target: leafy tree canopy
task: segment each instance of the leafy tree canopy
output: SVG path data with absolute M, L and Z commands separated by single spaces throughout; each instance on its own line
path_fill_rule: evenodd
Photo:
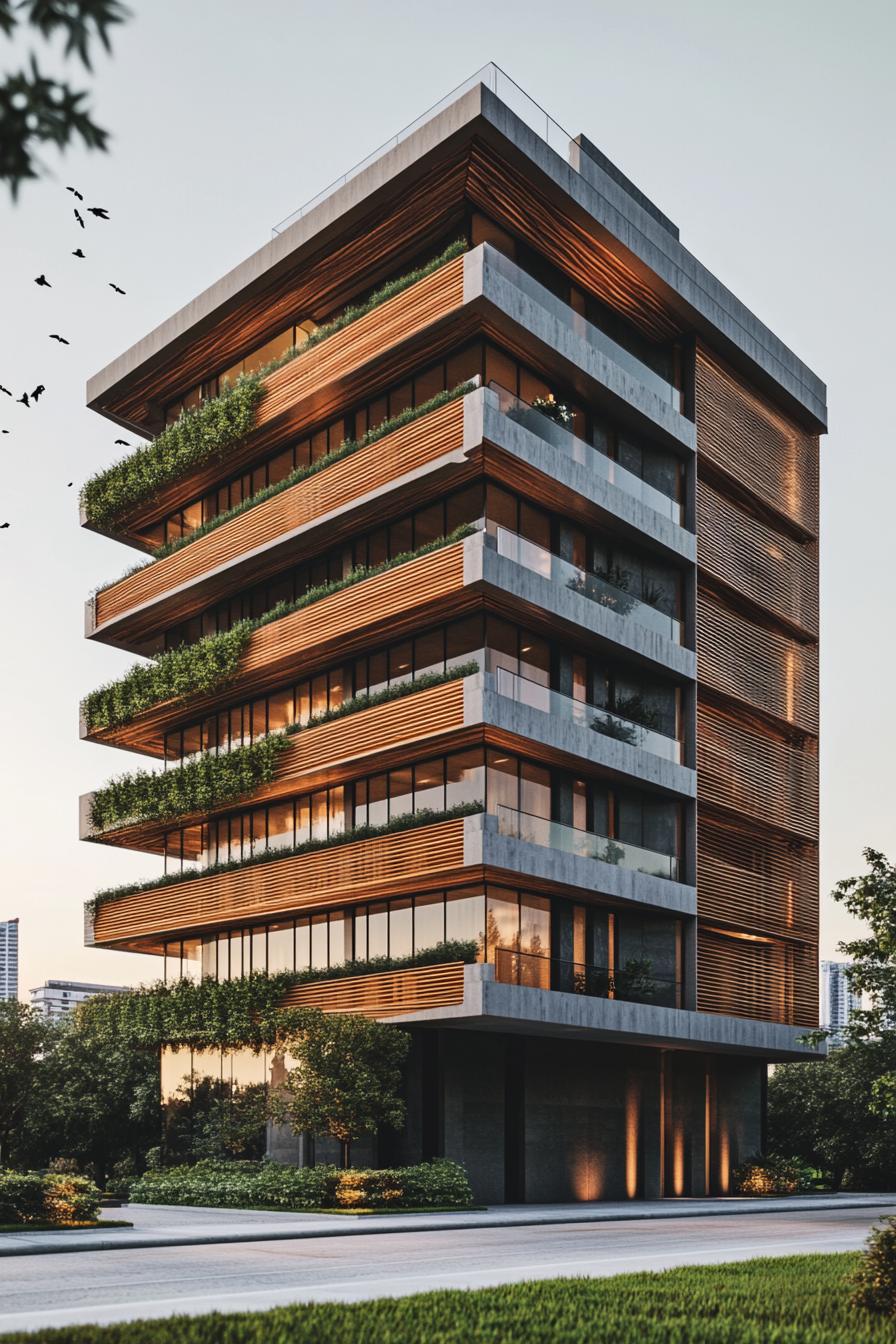
M 8 1165 L 13 1155 L 13 1143 L 36 1095 L 41 1055 L 51 1033 L 49 1023 L 32 1007 L 13 1001 L 0 1001 L 0 1166 Z
M 68 82 L 43 75 L 34 52 L 30 53 L 27 65 L 0 77 L 0 178 L 8 184 L 14 200 L 23 181 L 38 178 L 41 166 L 36 156 L 39 145 L 50 143 L 63 150 L 78 137 L 88 149 L 107 149 L 108 132 L 96 125 L 85 105 L 87 91 L 74 89 Z M 91 51 L 98 41 L 106 51 L 110 50 L 109 30 L 128 16 L 128 11 L 116 0 L 0 0 L 0 33 L 11 39 L 25 26 L 47 43 L 59 35 L 64 39 L 64 57 L 76 56 L 87 70 L 91 70 Z
M 868 936 L 840 944 L 840 950 L 852 960 L 848 978 L 853 989 L 867 996 L 867 1006 L 852 1016 L 847 1034 L 851 1040 L 871 1040 L 885 1033 L 896 1033 L 896 869 L 880 851 L 868 848 L 863 853 L 869 869 L 865 874 L 840 881 L 831 893 L 854 916 L 868 925 Z

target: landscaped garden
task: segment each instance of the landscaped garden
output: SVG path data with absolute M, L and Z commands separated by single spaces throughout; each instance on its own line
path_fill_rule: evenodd
M 448 1291 L 352 1304 L 320 1304 L 289 1307 L 266 1312 L 169 1318 L 112 1325 L 74 1327 L 0 1336 L 0 1344 L 169 1344 L 411 1344 L 468 1344 L 472 1341 L 517 1341 L 521 1344 L 879 1344 L 896 1339 L 893 1321 L 851 1304 L 850 1278 L 860 1257 L 850 1254 L 788 1257 L 709 1267 L 692 1267 L 598 1279 L 561 1279 L 473 1291 Z

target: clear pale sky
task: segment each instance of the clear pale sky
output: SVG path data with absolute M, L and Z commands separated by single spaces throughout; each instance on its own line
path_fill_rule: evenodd
M 0 382 L 19 393 L 43 382 L 48 392 L 31 412 L 0 395 L 0 522 L 0 576 L 3 598 L 0 918 L 21 918 L 20 994 L 51 976 L 130 984 L 157 972 L 157 960 L 83 948 L 83 902 L 99 887 L 157 873 L 160 860 L 77 842 L 77 797 L 140 759 L 77 740 L 79 696 L 129 666 L 129 656 L 82 638 L 84 597 L 133 561 L 133 551 L 78 529 L 77 487 L 115 456 L 116 427 L 84 409 L 85 379 L 269 238 L 273 225 L 491 59 L 573 134 L 584 131 L 680 226 L 682 241 L 828 383 L 831 430 L 822 451 L 822 890 L 859 869 L 866 844 L 896 854 L 894 809 L 893 588 L 896 479 L 892 438 L 894 144 L 896 8 L 887 0 L 754 0 L 748 6 L 707 0 L 583 0 L 368 4 L 358 0 L 132 0 L 133 19 L 115 38 L 113 57 L 96 59 L 95 118 L 114 132 L 110 154 L 44 155 L 53 177 L 23 188 L 18 206 L 0 198 Z M 111 212 L 111 221 L 77 228 L 66 183 Z M 824 900 L 823 956 L 850 930 L 842 911 Z M 0 70 L 22 57 L 0 37 Z M 68 337 L 69 348 L 48 340 L 50 331 Z M 32 284 L 45 271 L 53 289 Z

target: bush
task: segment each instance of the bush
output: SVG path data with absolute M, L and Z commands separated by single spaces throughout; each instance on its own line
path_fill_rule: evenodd
M 69 1223 L 93 1221 L 97 1216 L 100 1194 L 96 1186 L 86 1177 L 52 1172 L 45 1175 L 36 1172 L 22 1173 L 0 1170 L 0 1224 L 48 1222 L 64 1225 Z
M 131 1185 L 130 1202 L 240 1208 L 270 1207 L 295 1210 L 325 1208 L 420 1208 L 433 1207 L 466 1208 L 472 1204 L 472 1194 L 464 1167 L 445 1159 L 408 1168 L 340 1171 L 332 1166 L 300 1168 L 269 1162 L 224 1162 L 212 1159 L 147 1173 Z
M 896 1316 L 896 1218 L 885 1218 L 882 1226 L 873 1229 L 869 1237 L 866 1251 L 852 1280 L 854 1290 L 851 1299 L 852 1305 L 874 1312 L 892 1317 Z
M 733 1188 L 736 1193 L 755 1196 L 778 1195 L 792 1195 L 810 1191 L 814 1184 L 814 1172 L 798 1158 L 770 1154 L 749 1159 L 733 1170 Z

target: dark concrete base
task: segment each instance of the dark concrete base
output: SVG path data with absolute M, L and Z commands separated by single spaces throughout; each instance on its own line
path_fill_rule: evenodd
M 765 1065 L 753 1059 L 451 1029 L 414 1029 L 405 1079 L 407 1118 L 402 1133 L 382 1133 L 375 1148 L 355 1146 L 352 1164 L 400 1165 L 443 1156 L 465 1164 L 477 1202 L 492 1204 L 640 1199 L 729 1193 L 732 1168 L 762 1147 Z M 311 1155 L 308 1145 L 285 1143 L 274 1128 L 269 1135 L 269 1155 L 303 1164 Z M 317 1141 L 316 1160 L 334 1160 Z

